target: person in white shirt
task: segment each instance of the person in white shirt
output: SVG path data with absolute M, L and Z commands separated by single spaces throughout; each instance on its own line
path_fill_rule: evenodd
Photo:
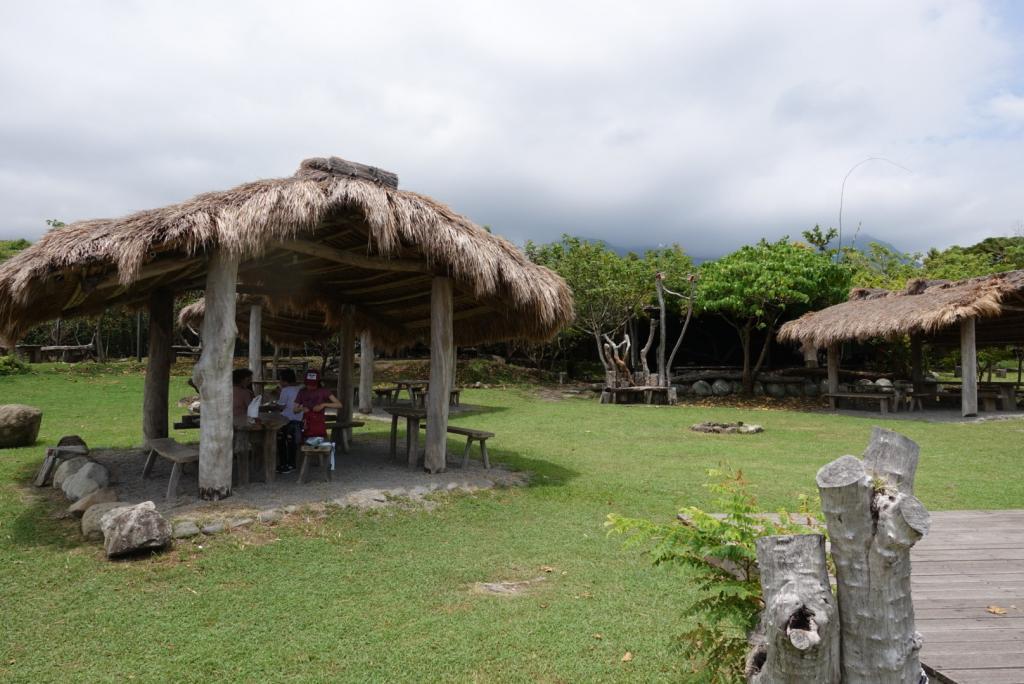
M 277 471 L 283 473 L 295 470 L 296 456 L 302 437 L 302 415 L 294 412 L 296 396 L 301 388 L 296 382 L 296 377 L 294 371 L 290 369 L 283 369 L 278 373 L 279 394 L 276 402 L 281 408 L 281 415 L 290 422 L 279 430 L 279 463 Z

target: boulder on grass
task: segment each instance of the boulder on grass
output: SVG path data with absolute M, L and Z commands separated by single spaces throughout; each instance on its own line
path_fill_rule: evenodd
M 108 558 L 118 558 L 151 551 L 162 550 L 171 544 L 172 527 L 169 522 L 158 513 L 152 500 L 122 509 L 110 511 L 102 517 L 101 525 L 104 541 L 104 548 Z
M 96 491 L 107 487 L 110 481 L 109 473 L 106 466 L 90 460 L 64 481 L 61 488 L 66 498 L 72 501 L 76 501 Z
M 699 397 L 704 397 L 712 394 L 712 387 L 707 381 L 699 380 L 692 384 L 691 388 L 692 394 L 693 394 Z
M 117 502 L 118 499 L 116 490 L 112 488 L 103 488 L 95 491 L 80 498 L 68 508 L 68 513 L 75 517 L 82 517 L 85 512 L 91 507 L 97 504 L 102 503 Z
M 40 409 L 30 406 L 19 404 L 0 405 L 0 448 L 9 448 L 30 446 L 36 442 L 40 427 L 43 413 Z
M 62 489 L 64 482 L 76 473 L 90 461 L 86 456 L 76 456 L 60 463 L 53 474 L 52 484 L 55 489 Z
M 803 384 L 802 389 L 804 396 L 811 397 L 817 397 L 819 394 L 819 385 L 812 381 L 808 381 Z
M 87 540 L 94 541 L 101 540 L 103 537 L 101 526 L 101 522 L 104 515 L 113 510 L 120 508 L 127 508 L 129 504 L 118 502 L 106 502 L 92 505 L 83 513 L 81 521 L 81 530 L 83 535 Z
M 765 388 L 768 395 L 774 398 L 783 398 L 787 396 L 786 388 L 783 384 L 777 383 L 768 383 Z
M 787 395 L 794 397 L 799 397 L 803 395 L 802 388 L 801 384 L 795 383 L 786 383 L 785 386 Z
M 729 395 L 732 391 L 732 385 L 729 381 L 722 379 L 716 379 L 712 385 L 712 391 L 715 396 L 724 396 Z

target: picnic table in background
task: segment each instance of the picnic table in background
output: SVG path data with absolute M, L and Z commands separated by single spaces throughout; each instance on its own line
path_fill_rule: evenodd
M 408 390 L 410 397 L 410 401 L 415 404 L 415 394 L 418 392 L 427 390 L 429 386 L 429 381 L 404 379 L 406 380 L 396 380 L 395 382 L 399 395 L 403 389 Z
M 427 411 L 421 408 L 392 406 L 383 409 L 391 415 L 390 452 L 392 459 L 397 456 L 397 425 L 400 417 L 406 419 L 406 445 L 407 461 L 410 468 L 414 468 L 418 462 L 418 435 L 421 421 L 426 419 Z
M 237 419 L 234 424 L 236 443 L 235 453 L 239 458 L 239 484 L 243 486 L 249 484 L 250 476 L 250 454 L 258 443 L 261 447 L 265 482 L 269 484 L 274 481 L 276 472 L 276 435 L 278 430 L 288 423 L 287 419 L 277 413 L 260 413 L 257 422 L 251 423 Z

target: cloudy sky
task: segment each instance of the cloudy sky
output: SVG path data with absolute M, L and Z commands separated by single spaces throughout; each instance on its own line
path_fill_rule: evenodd
M 332 154 L 394 170 L 404 187 L 429 194 L 516 241 L 554 239 L 564 231 L 630 246 L 677 242 L 696 255 L 715 255 L 762 236 L 795 235 L 812 224 L 836 225 L 842 181 L 854 164 L 873 156 L 847 179 L 842 223 L 848 236 L 858 228 L 911 251 L 1024 231 L 1024 2 L 893 0 L 740 2 L 360 2 L 5 2 L 0 7 L 0 238 L 40 236 L 49 217 L 70 220 L 121 215 L 258 178 L 290 175 L 303 157 Z

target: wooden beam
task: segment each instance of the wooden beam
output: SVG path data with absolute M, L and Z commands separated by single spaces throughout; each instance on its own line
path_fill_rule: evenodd
M 231 381 L 232 359 L 237 331 L 235 319 L 238 257 L 216 249 L 210 258 L 205 288 L 205 311 L 202 327 L 203 351 L 193 371 L 193 378 L 199 389 L 202 408 L 202 419 L 200 425 L 199 496 L 205 500 L 218 500 L 231 496 L 233 445 L 233 393 Z
M 144 445 L 148 445 L 150 439 L 166 438 L 168 434 L 169 383 L 171 360 L 171 348 L 173 340 L 174 294 L 168 290 L 158 289 L 151 293 L 149 303 L 148 358 L 144 389 L 143 414 L 143 431 Z
M 911 377 L 914 393 L 924 393 L 923 356 L 923 343 L 920 334 L 915 334 L 910 337 L 911 355 Z
M 360 370 L 359 393 L 359 410 L 363 413 L 372 413 L 373 385 L 374 363 L 374 348 L 372 334 L 368 331 L 362 331 L 360 338 Z
M 967 318 L 961 321 L 960 328 L 962 380 L 962 416 L 967 417 L 977 415 L 978 407 L 977 385 L 978 381 L 977 365 L 976 332 L 975 318 Z
M 253 381 L 262 381 L 262 308 L 260 304 L 254 304 L 250 306 L 249 319 L 249 334 L 248 338 L 249 368 L 253 375 Z
M 444 277 L 435 277 L 432 283 L 431 300 L 430 351 L 430 384 L 428 394 L 425 468 L 432 473 L 444 472 L 446 468 L 448 415 L 453 343 L 453 295 L 452 280 Z
M 409 259 L 390 259 L 363 255 L 336 249 L 328 246 L 303 240 L 295 240 L 281 243 L 277 247 L 282 249 L 312 256 L 361 269 L 383 271 L 432 273 L 425 263 Z

